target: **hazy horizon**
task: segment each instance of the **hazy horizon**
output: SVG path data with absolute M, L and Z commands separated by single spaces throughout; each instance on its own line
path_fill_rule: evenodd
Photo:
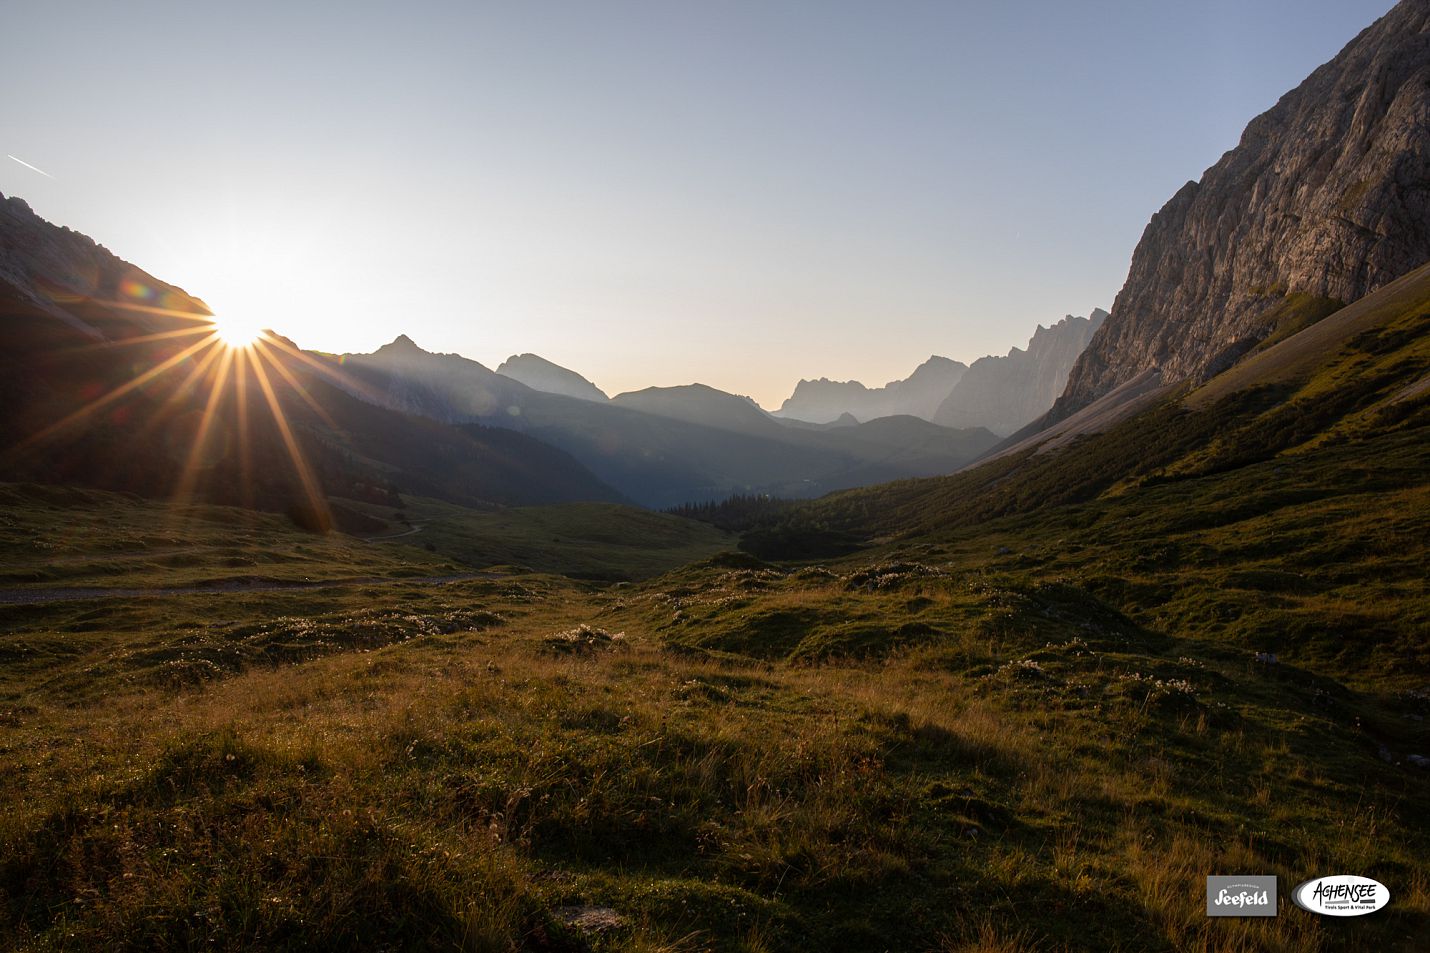
M 314 350 L 368 352 L 404 333 L 428 350 L 461 353 L 494 369 L 507 356 L 531 351 L 584 375 L 609 393 L 700 381 L 777 408 L 800 378 L 854 379 L 879 387 L 936 354 L 967 362 L 1024 345 L 1036 326 L 1111 305 L 1147 218 L 1237 141 L 1244 126 L 1391 6 L 1388 1 L 1251 4 L 1214 3 L 1197 19 L 1171 3 L 1015 4 L 973 9 L 918 3 L 897 10 L 861 4 L 693 7 L 647 4 L 381 8 L 375 4 L 295 11 L 278 4 L 206 11 L 182 5 L 17 4 L 11 12 L 11 90 L 0 165 L 0 192 L 24 198 L 43 217 L 86 233 L 125 259 L 203 298 L 221 314 L 248 314 Z

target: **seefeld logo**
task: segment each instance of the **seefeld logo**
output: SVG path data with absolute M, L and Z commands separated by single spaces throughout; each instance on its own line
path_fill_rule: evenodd
M 1297 886 L 1292 893 L 1292 901 L 1303 909 L 1318 914 L 1343 917 L 1366 915 L 1380 909 L 1388 903 L 1390 898 L 1388 888 L 1374 879 L 1351 875 L 1332 875 L 1307 881 Z
M 1277 878 L 1273 875 L 1211 875 L 1206 878 L 1206 912 L 1208 917 L 1273 917 L 1277 915 Z

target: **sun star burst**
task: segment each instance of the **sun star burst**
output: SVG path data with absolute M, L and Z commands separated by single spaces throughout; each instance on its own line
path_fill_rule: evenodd
M 264 334 L 263 328 L 255 321 L 241 317 L 215 315 L 213 321 L 213 332 L 222 343 L 231 349 L 246 349 L 252 347 Z

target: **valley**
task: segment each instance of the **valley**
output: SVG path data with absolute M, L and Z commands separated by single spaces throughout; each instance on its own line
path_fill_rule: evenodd
M 779 408 L 650 365 L 645 387 L 602 389 L 600 363 L 648 345 L 572 317 L 556 337 L 535 316 L 496 316 L 503 276 L 557 296 L 648 304 L 628 325 L 674 336 L 710 293 L 690 264 L 734 272 L 733 263 L 674 251 L 662 281 L 597 254 L 623 237 L 633 188 L 595 200 L 569 183 L 635 161 L 583 141 L 581 175 L 541 182 L 518 219 L 545 224 L 522 241 L 447 202 L 403 198 L 371 213 L 406 282 L 380 341 L 325 350 L 232 319 L 14 197 L 0 196 L 0 794 L 0 951 L 459 950 L 471 953 L 1085 953 L 1406 953 L 1430 949 L 1430 3 L 1403 0 L 1249 124 L 1239 142 L 1148 220 L 1113 305 L 1016 335 L 1028 345 L 965 362 L 933 354 L 902 378 L 877 387 L 803 371 Z M 756 347 L 844 359 L 847 327 L 787 337 L 734 312 L 684 342 L 690 352 L 746 334 Z M 869 307 L 857 349 L 922 325 L 925 299 L 900 283 L 916 269 L 892 248 L 879 250 L 888 300 Z M 1390 900 L 1367 916 L 1325 916 L 1292 899 L 1294 885 L 1336 875 L 1373 879 Z M 557 247 L 585 200 L 615 216 L 573 273 L 520 254 Z M 1274 877 L 1279 894 L 1267 915 L 1214 914 L 1208 876 Z M 418 345 L 435 326 L 512 356 L 491 365 Z M 798 260 L 799 245 L 772 210 L 757 229 L 709 239 L 731 256 L 758 233 Z M 461 194 L 497 204 L 499 147 L 485 141 Z M 460 242 L 423 242 L 407 200 L 461 223 Z M 325 287 L 361 315 L 384 288 L 386 257 L 360 289 Z M 432 325 L 427 291 L 450 280 L 466 309 Z M 282 305 L 282 243 L 249 280 Z M 830 176 L 894 160 L 881 152 L 820 157 Z M 760 262 L 756 293 L 775 300 L 784 262 Z M 686 118 L 701 106 L 662 86 L 651 101 Z M 811 134 L 823 112 L 800 109 L 779 135 Z M 650 185 L 682 232 L 694 208 Z M 509 347 L 509 325 L 531 331 L 538 353 Z M 556 349 L 589 356 L 596 369 L 555 364 Z M 524 170 L 554 158 L 518 148 Z
M 1423 771 L 1408 760 L 1430 748 L 1424 680 L 1424 487 L 1397 498 L 1378 488 L 1423 462 L 1424 439 L 1375 447 L 1377 464 L 1353 484 L 1301 482 L 1262 464 L 1200 482 L 1201 511 L 1164 486 L 865 550 L 852 557 L 784 566 L 730 553 L 620 586 L 523 571 L 426 587 L 402 576 L 448 568 L 404 540 L 369 545 L 301 535 L 271 554 L 394 574 L 341 589 L 3 607 L 7 771 L 6 884 L 11 931 L 46 945 L 194 945 L 237 937 L 265 946 L 366 944 L 605 949 L 872 949 L 920 945 L 934 931 L 946 949 L 992 949 L 1051 943 L 1070 949 L 1359 949 L 1370 935 L 1385 949 L 1415 949 L 1430 921 Z M 1394 907 L 1351 933 L 1304 916 L 1214 925 L 1183 881 L 1221 867 L 1265 869 L 1293 880 L 1303 869 L 1359 869 L 1399 886 Z M 1336 581 L 1307 569 L 1320 560 L 1299 532 L 1344 555 Z M 1314 463 L 1330 477 L 1345 466 L 1331 453 Z M 1254 663 L 1255 651 L 1279 651 L 1275 668 Z

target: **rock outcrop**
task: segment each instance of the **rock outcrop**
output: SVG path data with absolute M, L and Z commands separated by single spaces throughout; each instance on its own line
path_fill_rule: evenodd
M 1077 363 L 1048 421 L 1059 420 L 1147 370 L 1157 368 L 1167 383 L 1204 379 L 1231 365 L 1271 334 L 1279 337 L 1377 289 L 1430 259 L 1430 0 L 1404 0 L 1250 125 L 1239 143 L 1196 182 L 1189 182 L 1151 219 L 1135 251 L 1128 276 L 1109 317 Z
M 535 354 L 527 353 L 511 356 L 496 369 L 496 373 L 516 380 L 535 390 L 597 402 L 605 402 L 609 396 L 590 381 L 574 371 L 565 368 Z
M 857 381 L 833 381 L 826 378 L 799 381 L 791 397 L 784 401 L 776 416 L 815 423 L 830 423 L 848 413 L 861 422 L 887 416 L 906 415 L 931 420 L 938 407 L 967 370 L 968 365 L 942 357 L 933 356 L 916 368 L 908 379 L 891 382 L 880 388 L 870 388 Z
M 1038 326 L 1026 349 L 1012 348 L 1006 356 L 989 356 L 975 361 L 940 405 L 933 417 L 934 422 L 953 428 L 984 427 L 1001 436 L 1011 434 L 1049 410 L 1064 389 L 1071 369 L 1109 313 L 1095 308 L 1088 317 L 1067 316 L 1049 328 Z

